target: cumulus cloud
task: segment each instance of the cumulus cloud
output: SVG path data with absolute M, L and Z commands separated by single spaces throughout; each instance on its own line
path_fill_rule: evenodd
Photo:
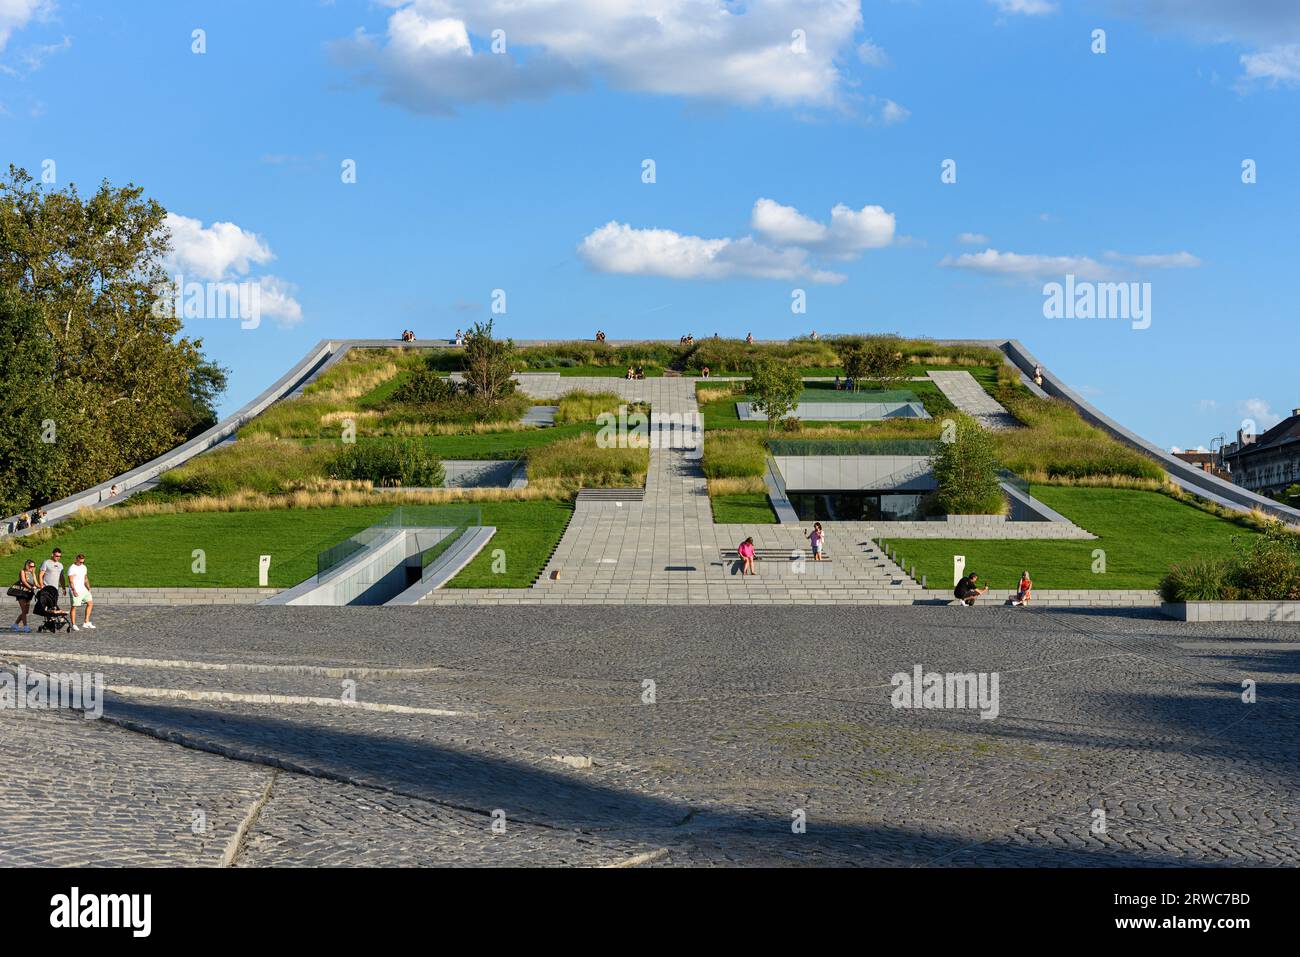
M 890 64 L 889 58 L 885 50 L 869 38 L 857 46 L 857 56 L 865 65 L 876 67 L 884 67 Z
M 230 222 L 215 222 L 205 227 L 201 220 L 169 212 L 163 223 L 170 233 L 169 249 L 164 264 L 169 273 L 181 275 L 186 281 L 229 282 L 246 278 L 254 266 L 264 265 L 275 258 L 268 244 L 258 235 Z M 256 277 L 261 314 L 283 325 L 295 325 L 303 320 L 302 308 L 293 295 L 296 287 L 281 278 L 267 274 Z
M 964 232 L 958 235 L 958 242 L 970 245 L 985 244 L 989 242 L 988 238 L 985 234 L 972 232 Z
M 28 24 L 31 20 L 48 14 L 53 8 L 52 0 L 0 0 L 0 52 L 4 49 L 12 33 Z
M 171 235 L 170 265 L 205 280 L 217 280 L 228 277 L 232 274 L 247 275 L 251 264 L 261 264 L 271 261 L 274 257 L 268 245 L 257 235 L 229 222 L 216 222 L 205 228 L 200 220 L 169 212 L 163 222 Z
M 1069 273 L 1083 280 L 1103 280 L 1117 278 L 1127 270 L 1123 267 L 1156 268 L 1186 268 L 1200 266 L 1200 260 L 1190 253 L 1123 255 L 1113 252 L 1105 253 L 1108 264 L 1087 256 L 1060 256 L 1003 252 L 989 247 L 981 252 L 944 257 L 939 266 L 1015 278 L 1032 279 L 1058 278 Z M 980 238 L 977 234 L 963 234 L 961 238 L 976 241 Z
M 713 98 L 744 104 L 834 106 L 841 100 L 845 83 L 836 59 L 850 50 L 863 20 L 858 0 L 756 0 L 741 7 L 726 0 L 657 0 L 651 5 L 615 4 L 602 0 L 385 0 L 394 9 L 381 36 L 360 31 L 332 46 L 336 60 L 366 82 L 380 87 L 384 98 L 418 112 L 440 115 L 452 114 L 460 104 L 536 98 L 583 87 L 596 78 L 615 88 L 649 93 Z
M 707 238 L 656 228 L 637 228 L 613 220 L 584 237 L 577 250 L 588 266 L 603 272 L 660 276 L 681 279 L 722 279 L 740 277 L 779 279 L 806 279 L 820 283 L 843 283 L 846 275 L 818 266 L 818 259 L 851 260 L 865 252 L 894 242 L 895 216 L 878 206 L 868 205 L 856 210 L 842 203 L 832 208 L 829 222 L 821 222 L 792 207 L 761 197 L 752 208 L 750 226 L 759 236 Z
M 640 229 L 612 220 L 585 237 L 578 247 L 579 256 L 591 267 L 601 272 L 655 276 L 677 279 L 722 279 L 745 277 L 788 280 L 806 278 L 819 283 L 838 283 L 846 279 L 844 275 L 818 269 L 811 265 L 807 253 L 797 248 L 782 249 L 756 242 L 752 237 L 707 239 L 664 229 Z
M 805 215 L 794 207 L 782 205 L 768 198 L 760 198 L 754 205 L 751 215 L 751 227 L 769 240 L 780 245 L 797 246 L 834 258 L 850 258 L 866 250 L 891 245 L 895 231 L 895 216 L 876 205 L 867 205 L 856 211 L 843 203 L 832 207 L 830 224 L 824 224 Z

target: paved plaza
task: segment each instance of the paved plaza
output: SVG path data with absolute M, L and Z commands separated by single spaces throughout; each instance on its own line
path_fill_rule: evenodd
M 1145 613 L 870 606 L 806 607 L 151 608 L 104 607 L 98 632 L 52 638 L 8 635 L 0 640 L 0 668 L 102 672 L 110 691 L 100 721 L 65 712 L 0 711 L 0 751 L 9 770 L 0 784 L 0 864 L 711 866 L 716 865 L 1300 865 L 1300 625 L 1185 624 Z M 997 675 L 996 718 L 968 708 L 894 708 L 892 677 L 922 671 Z M 1256 703 L 1242 703 L 1243 680 L 1256 682 Z

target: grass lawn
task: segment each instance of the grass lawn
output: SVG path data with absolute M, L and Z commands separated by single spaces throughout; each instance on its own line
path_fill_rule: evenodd
M 1013 589 L 1023 571 L 1028 569 L 1037 589 L 1154 589 L 1172 564 L 1196 557 L 1208 557 L 1229 551 L 1232 537 L 1257 534 L 1234 523 L 1209 514 L 1157 492 L 1117 489 L 1034 485 L 1031 494 L 1100 538 L 1096 540 L 1060 541 L 888 540 L 909 566 L 915 562 L 918 579 L 924 572 L 931 586 L 950 586 L 953 554 L 965 554 L 967 571 L 979 573 L 981 583 L 995 589 Z M 1105 573 L 1092 572 L 1096 548 L 1105 551 Z
M 79 551 L 86 554 L 92 585 L 123 587 L 256 587 L 259 555 L 271 554 L 270 586 L 287 588 L 316 574 L 317 554 L 386 516 L 394 506 L 381 504 L 376 506 L 235 512 L 199 512 L 158 515 L 96 523 L 67 532 L 38 549 L 22 550 L 6 559 L 16 570 L 28 556 L 40 563 L 54 547 L 62 548 L 66 567 Z M 451 582 L 452 587 L 526 587 L 531 584 L 562 535 L 572 513 L 572 503 L 555 500 L 482 502 L 483 523 L 498 528 L 488 547 Z M 507 569 L 502 575 L 491 572 L 493 549 L 504 549 Z M 201 574 L 192 570 L 194 549 L 205 551 L 206 571 Z
M 392 506 L 378 505 L 371 507 L 235 512 L 198 512 L 157 515 L 95 523 L 63 533 L 47 545 L 8 557 L 17 568 L 29 554 L 39 563 L 56 546 L 63 550 L 65 567 L 78 552 L 85 552 L 92 585 L 127 587 L 257 587 L 259 555 L 272 555 L 269 578 L 272 587 L 289 587 L 315 574 L 317 554 L 378 520 L 392 510 Z M 202 575 L 192 570 L 194 549 L 203 549 L 207 569 Z
M 771 506 L 767 495 L 763 493 L 724 494 L 710 498 L 714 522 L 718 524 L 777 524 L 777 518 Z
M 457 588 L 476 588 L 529 587 L 546 562 L 565 530 L 573 512 L 573 502 L 553 500 L 485 502 L 481 505 L 484 524 L 498 529 L 488 544 L 446 587 Z M 504 550 L 505 570 L 500 573 L 493 572 L 493 551 Z

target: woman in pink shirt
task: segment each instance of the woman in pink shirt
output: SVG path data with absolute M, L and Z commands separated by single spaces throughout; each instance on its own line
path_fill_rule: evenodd
M 755 575 L 754 564 L 755 549 L 752 537 L 748 537 L 738 546 L 738 552 L 742 561 L 742 575 Z

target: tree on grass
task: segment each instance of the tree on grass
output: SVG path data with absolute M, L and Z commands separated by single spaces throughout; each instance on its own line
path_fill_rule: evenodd
M 53 486 L 57 469 L 57 447 L 43 439 L 47 434 L 44 422 L 56 420 L 52 345 L 44 330 L 40 310 L 11 287 L 0 286 L 0 409 L 4 410 L 4 421 L 0 429 L 0 515 L 8 515 L 49 499 L 45 490 Z
M 113 187 L 106 182 L 84 198 L 73 184 L 60 190 L 43 186 L 25 171 L 12 165 L 0 183 L 0 284 L 39 312 L 39 322 L 18 340 L 5 333 L 0 350 L 39 364 L 57 385 L 50 403 L 54 452 L 59 465 L 39 487 L 23 489 L 28 505 L 43 504 L 116 475 L 175 446 L 202 420 L 221 382 L 210 363 L 205 371 L 200 341 L 181 336 L 181 319 L 154 306 L 167 283 L 163 262 L 171 241 L 164 208 L 135 186 Z
M 512 339 L 498 340 L 493 337 L 493 321 L 489 320 L 485 323 L 475 323 L 466 336 L 463 352 L 463 370 L 466 393 L 479 400 L 486 406 L 491 407 L 515 391 L 515 383 L 512 377 L 516 360 L 516 350 Z
M 952 442 L 942 442 L 933 463 L 933 471 L 937 485 L 936 498 L 946 514 L 998 514 L 1004 511 L 1005 503 L 999 483 L 996 446 L 990 434 L 968 416 L 958 414 L 954 417 L 955 427 L 951 434 Z
M 798 369 L 764 358 L 756 364 L 750 383 L 750 390 L 755 396 L 751 406 L 766 416 L 769 429 L 774 429 L 777 422 L 796 409 L 803 389 L 803 382 Z

